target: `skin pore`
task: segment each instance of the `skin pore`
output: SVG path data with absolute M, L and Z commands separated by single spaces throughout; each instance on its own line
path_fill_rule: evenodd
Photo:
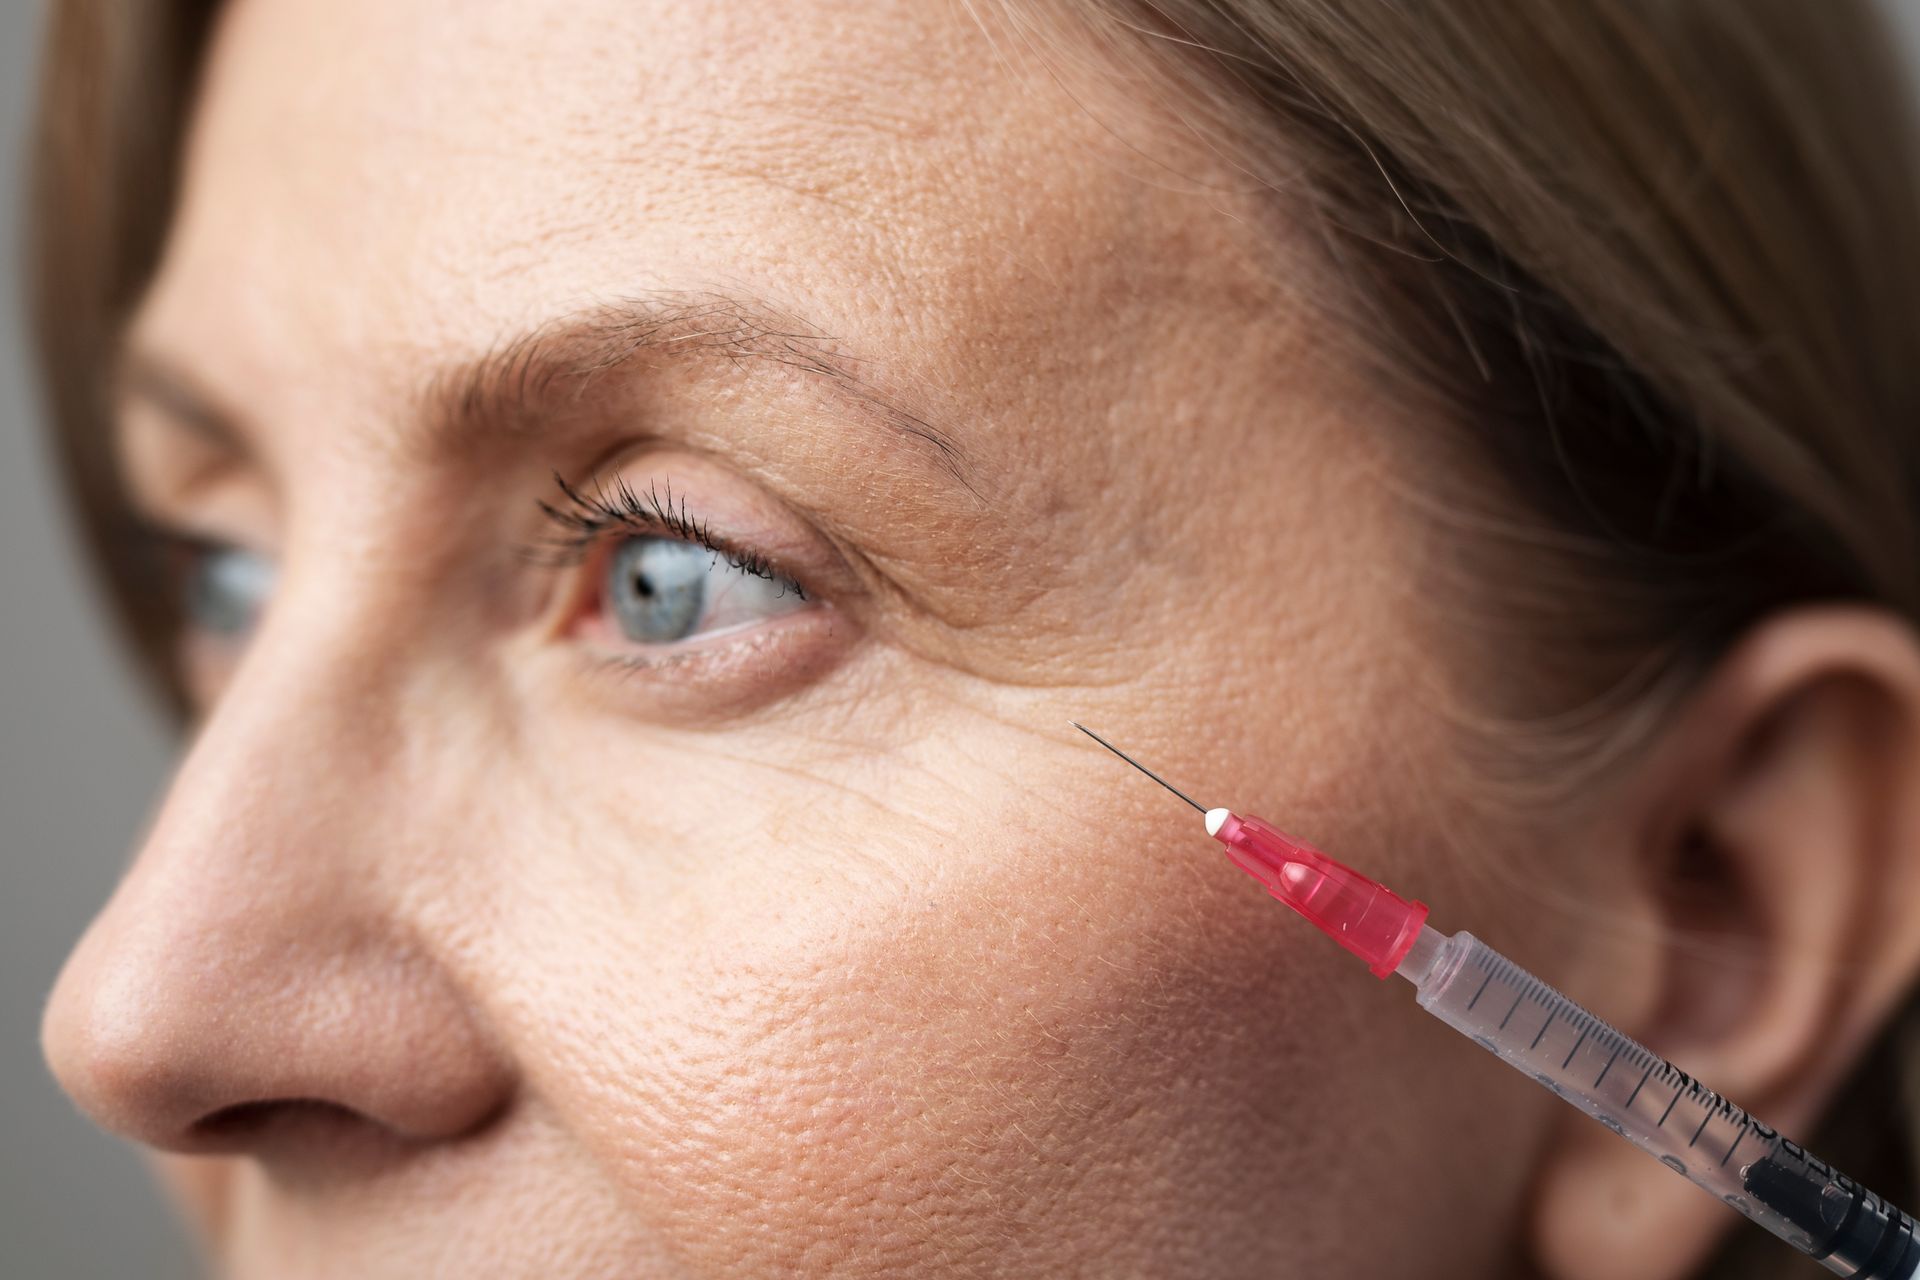
M 177 536 L 249 549 L 276 566 L 270 606 L 247 635 L 182 641 L 201 721 L 139 856 L 65 970 L 46 1017 L 47 1052 L 68 1091 L 99 1121 L 150 1146 L 231 1275 L 1501 1275 L 1511 1264 L 1527 1191 L 1561 1120 L 1282 912 L 1212 850 L 1193 815 L 1066 727 L 1078 717 L 1206 800 L 1265 814 L 1413 895 L 1472 907 L 1550 979 L 1597 973 L 1645 933 L 1584 934 L 1457 856 L 1520 857 L 1513 834 L 1469 827 L 1443 710 L 1450 684 L 1427 595 L 1431 533 L 1407 503 L 1400 421 L 1310 302 L 1326 270 L 1270 206 L 1126 85 L 1060 77 L 993 22 L 944 5 L 241 1 L 222 14 L 190 137 L 182 205 L 157 279 L 130 331 L 119 392 L 125 473 L 142 513 Z M 587 497 L 649 493 L 804 593 L 805 608 L 668 646 L 634 644 L 608 619 L 604 567 L 629 527 L 556 551 L 562 478 Z M 1643 901 L 1616 857 L 1626 819 L 1555 846 L 1555 883 L 1601 915 Z M 1651 959 L 1608 1011 L 1654 1007 Z

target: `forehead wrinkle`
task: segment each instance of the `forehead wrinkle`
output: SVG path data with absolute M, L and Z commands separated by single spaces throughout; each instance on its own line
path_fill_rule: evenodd
M 872 362 L 848 351 L 817 325 L 764 300 L 724 291 L 653 289 L 557 318 L 500 343 L 481 357 L 438 373 L 426 386 L 421 420 L 426 424 L 427 447 L 436 452 L 459 451 L 482 426 L 517 434 L 537 430 L 545 411 L 580 403 L 607 377 L 645 358 L 676 359 L 737 367 L 750 362 L 768 362 L 819 380 L 869 422 L 926 446 L 951 479 L 979 501 L 971 462 L 949 431 L 879 390 L 863 372 Z

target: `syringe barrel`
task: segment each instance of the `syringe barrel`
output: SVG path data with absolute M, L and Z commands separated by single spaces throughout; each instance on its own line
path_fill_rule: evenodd
M 1913 1280 L 1920 1275 L 1920 1243 L 1914 1218 L 1825 1164 L 1463 931 L 1447 938 L 1428 927 L 1397 970 L 1415 984 L 1422 1007 L 1604 1125 L 1836 1273 L 1865 1280 Z

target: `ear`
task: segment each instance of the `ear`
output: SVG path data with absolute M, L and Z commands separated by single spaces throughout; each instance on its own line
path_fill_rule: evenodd
M 1655 964 L 1631 967 L 1652 985 L 1625 998 L 1623 1006 L 1651 1011 L 1626 1031 L 1774 1127 L 1801 1139 L 1911 987 L 1920 964 L 1920 712 L 1920 648 L 1910 627 L 1882 610 L 1833 607 L 1778 614 L 1748 634 L 1677 711 L 1634 776 L 1626 781 L 1625 848 L 1598 851 L 1637 866 L 1645 877 L 1645 902 L 1663 938 Z M 1530 1224 L 1534 1257 L 1552 1280 L 1676 1280 L 1693 1274 L 1738 1219 L 1730 1210 L 1589 1119 L 1570 1111 L 1543 1153 Z

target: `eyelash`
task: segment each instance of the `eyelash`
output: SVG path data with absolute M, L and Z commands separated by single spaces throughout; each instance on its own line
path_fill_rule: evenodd
M 723 559 L 732 568 L 791 589 L 802 601 L 811 598 L 803 585 L 754 550 L 736 547 L 689 513 L 683 496 L 676 505 L 670 484 L 650 485 L 643 496 L 620 477 L 587 493 L 555 472 L 554 478 L 563 502 L 539 501 L 539 509 L 554 524 L 557 533 L 538 548 L 540 561 L 557 568 L 577 564 L 613 530 L 652 536 L 666 535 L 704 547 Z

